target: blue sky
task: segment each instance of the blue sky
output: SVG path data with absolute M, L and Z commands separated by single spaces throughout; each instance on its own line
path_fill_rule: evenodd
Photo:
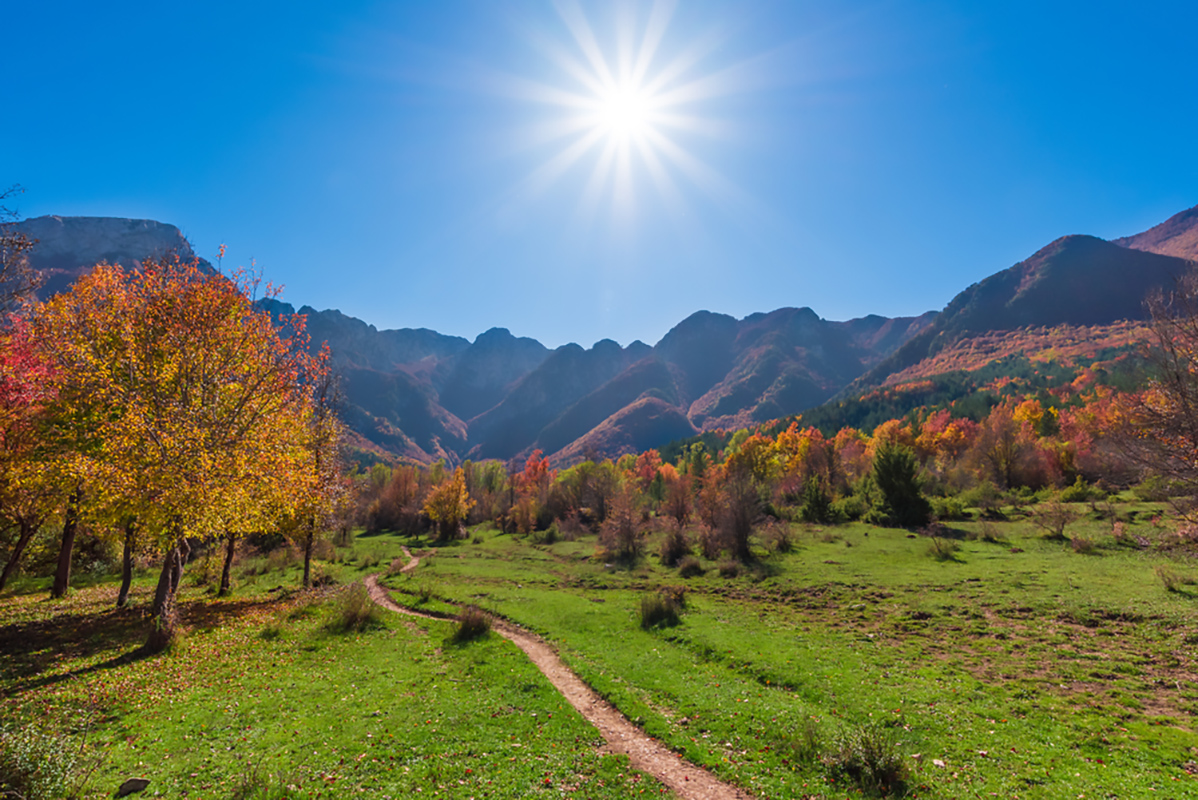
M 1112 237 L 1134 233 L 1198 202 L 1198 65 L 1191 41 L 1198 13 L 1193 3 L 1015 2 L 540 2 L 244 2 L 24 3 L 5 10 L 6 43 L 0 54 L 10 101 L 0 136 L 0 183 L 24 185 L 21 213 L 149 217 L 178 225 L 205 257 L 228 244 L 227 264 L 255 262 L 293 304 L 338 309 L 381 327 L 426 327 L 471 338 L 496 325 L 547 343 L 658 340 L 672 325 L 699 308 L 742 316 L 783 306 L 809 306 L 825 318 L 910 315 L 941 307 L 959 290 L 1069 232 Z

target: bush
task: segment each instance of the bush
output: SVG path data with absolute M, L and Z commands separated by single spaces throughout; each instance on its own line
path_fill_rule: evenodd
M 968 507 L 978 508 L 987 517 L 992 518 L 996 516 L 1001 516 L 1000 508 L 1002 503 L 1002 494 L 991 481 L 982 481 L 974 487 L 960 494 L 959 499 Z
M 1030 515 L 1030 520 L 1034 526 L 1043 529 L 1045 538 L 1056 540 L 1062 540 L 1066 538 L 1064 533 L 1067 526 L 1078 519 L 1080 515 L 1072 509 L 1059 502 L 1053 501 L 1043 505 Z
M 660 562 L 666 566 L 677 566 L 683 558 L 691 553 L 691 546 L 680 525 L 671 525 L 662 544 L 660 552 Z
M 955 497 L 931 498 L 933 513 L 937 519 L 943 521 L 966 520 L 971 518 L 971 514 L 966 510 L 966 504 L 959 498 Z
M 809 523 L 822 524 L 830 522 L 832 518 L 831 499 L 824 487 L 823 482 L 813 475 L 808 477 L 804 488 L 803 499 L 803 504 L 800 514 L 802 520 Z
M 67 737 L 55 735 L 34 725 L 16 726 L 0 726 L 0 797 L 12 797 L 30 800 L 56 800 L 79 796 L 88 777 L 98 764 L 93 760 L 85 757 L 80 746 Z
M 824 764 L 831 775 L 849 779 L 864 791 L 882 796 L 901 796 L 905 791 L 906 767 L 896 744 L 887 730 L 876 724 L 844 730 L 838 734 L 824 756 Z
M 849 495 L 833 502 L 830 507 L 831 517 L 836 520 L 853 521 L 859 520 L 868 512 L 870 507 L 866 499 L 857 495 Z
M 807 718 L 796 736 L 784 742 L 784 746 L 794 761 L 800 764 L 809 765 L 819 763 L 824 755 L 824 739 L 822 731 L 817 721 L 811 718 Z
M 1101 500 L 1106 495 L 1100 488 L 1090 486 L 1079 474 L 1073 484 L 1061 490 L 1059 499 L 1063 502 L 1087 502 L 1093 500 Z
M 775 553 L 789 553 L 795 549 L 796 542 L 794 534 L 788 522 L 775 522 L 766 525 L 762 538 L 767 549 Z
M 718 566 L 718 570 L 721 577 L 728 578 L 734 578 L 739 576 L 741 568 L 740 563 L 734 560 L 728 560 L 721 562 Z
M 1086 555 L 1091 555 L 1097 553 L 1097 547 L 1095 541 L 1082 537 L 1075 537 L 1070 538 L 1071 547 L 1075 553 Z
M 671 627 L 680 623 L 681 603 L 675 596 L 664 590 L 662 592 L 649 594 L 642 596 L 640 611 L 640 624 L 643 629 L 650 629 L 656 627 Z
M 457 642 L 466 642 L 482 637 L 491 630 L 492 620 L 488 614 L 476 606 L 470 605 L 463 609 L 457 618 L 457 626 L 453 639 Z
M 938 537 L 933 537 L 928 549 L 928 554 L 938 561 L 942 562 L 956 560 L 956 553 L 959 549 L 957 544 L 950 539 L 946 539 Z
M 1171 495 L 1180 489 L 1163 476 L 1156 474 L 1150 474 L 1143 481 L 1132 489 L 1135 496 L 1143 502 L 1151 502 L 1168 500 Z
M 1169 567 L 1162 565 L 1158 565 L 1154 568 L 1154 572 L 1161 581 L 1165 589 L 1170 592 L 1179 592 L 1182 585 L 1191 583 L 1192 581 L 1186 578 L 1179 572 Z
M 685 556 L 678 563 L 679 573 L 681 577 L 686 578 L 701 576 L 705 573 L 705 569 L 699 559 L 693 556 Z
M 355 582 L 342 592 L 337 600 L 333 617 L 328 627 L 335 632 L 360 632 L 381 625 L 381 615 L 378 607 L 373 601 L 365 584 Z

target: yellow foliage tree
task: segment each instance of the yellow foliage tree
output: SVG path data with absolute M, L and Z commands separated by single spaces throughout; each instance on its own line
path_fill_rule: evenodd
M 438 534 L 440 541 L 448 541 L 456 537 L 461 524 L 475 503 L 470 497 L 467 489 L 464 470 L 459 466 L 450 478 L 433 488 L 426 500 L 423 508 L 425 513 L 438 527 Z

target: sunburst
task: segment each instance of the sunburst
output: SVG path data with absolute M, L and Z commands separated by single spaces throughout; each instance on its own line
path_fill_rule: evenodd
M 528 188 L 537 194 L 568 173 L 591 163 L 580 200 L 580 210 L 592 215 L 603 198 L 609 195 L 614 212 L 627 214 L 635 206 L 637 189 L 645 175 L 672 214 L 684 211 L 677 180 L 680 176 L 709 194 L 725 196 L 736 194 L 728 181 L 684 146 L 687 135 L 720 136 L 726 128 L 716 119 L 704 113 L 703 102 L 736 91 L 736 68 L 705 72 L 701 67 L 719 42 L 714 38 L 690 43 L 668 59 L 663 58 L 663 44 L 677 4 L 671 0 L 657 0 L 643 20 L 637 20 L 627 4 L 617 16 L 612 46 L 605 50 L 577 0 L 557 0 L 555 7 L 570 36 L 569 44 L 542 40 L 539 44 L 552 63 L 560 80 L 554 83 L 512 79 L 520 96 L 549 108 L 550 120 L 538 127 L 525 144 L 557 148 L 528 178 Z

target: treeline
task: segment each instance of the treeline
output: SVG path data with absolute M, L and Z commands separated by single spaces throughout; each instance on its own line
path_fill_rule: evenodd
M 830 435 L 797 419 L 778 432 L 768 426 L 731 433 L 710 433 L 663 455 L 656 449 L 614 460 L 588 461 L 555 472 L 539 450 L 510 471 L 501 461 L 466 462 L 452 472 L 441 463 L 430 468 L 377 466 L 357 478 L 359 522 L 369 529 L 422 533 L 433 528 L 430 500 L 452 487 L 457 504 L 448 524 L 437 524 L 436 535 L 443 540 L 464 535 L 466 526 L 489 521 L 503 531 L 543 537 L 597 533 L 614 557 L 637 555 L 644 532 L 655 526 L 675 531 L 674 548 L 681 555 L 697 544 L 707 556 L 749 557 L 749 536 L 763 521 L 776 520 L 834 523 L 861 519 L 878 525 L 921 526 L 936 518 L 960 518 L 968 505 L 984 505 L 1003 493 L 1030 493 L 1067 487 L 1125 486 L 1142 476 L 1141 465 L 1118 439 L 1141 396 L 1097 384 L 1092 376 L 1029 396 L 1002 395 L 976 420 L 971 411 L 957 415 L 954 408 L 918 409 L 866 431 L 847 426 Z
M 102 264 L 68 290 L 41 304 L 27 294 L 5 317 L 0 328 L 0 509 L 5 559 L 0 588 L 17 572 L 32 543 L 54 566 L 53 596 L 67 593 L 74 561 L 113 547 L 122 551 L 123 579 L 117 603 L 126 603 L 136 553 L 161 559 L 161 570 L 153 601 L 147 650 L 158 651 L 171 643 L 176 627 L 175 597 L 190 554 L 197 547 L 223 542 L 227 553 L 222 584 L 227 590 L 229 564 L 237 539 L 265 532 L 283 533 L 304 547 L 307 566 L 315 539 L 350 496 L 339 453 L 343 429 L 334 412 L 334 388 L 325 353 L 311 356 L 302 316 L 275 323 L 251 299 L 262 287 L 248 274 L 216 275 L 195 264 L 167 258 L 130 269 Z

